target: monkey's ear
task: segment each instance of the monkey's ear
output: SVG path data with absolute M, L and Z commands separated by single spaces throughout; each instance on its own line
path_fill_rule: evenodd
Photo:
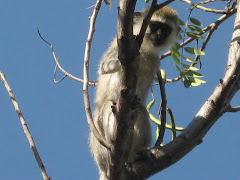
M 139 23 L 139 18 L 143 17 L 142 16 L 142 12 L 134 12 L 133 24 L 134 23 L 135 25 L 138 21 Z

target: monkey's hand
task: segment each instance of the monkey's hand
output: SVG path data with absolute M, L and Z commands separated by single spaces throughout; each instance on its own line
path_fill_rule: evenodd
M 100 64 L 99 73 L 100 74 L 104 74 L 113 73 L 119 71 L 121 67 L 121 63 L 120 62 L 118 59 L 111 59 L 104 61 Z

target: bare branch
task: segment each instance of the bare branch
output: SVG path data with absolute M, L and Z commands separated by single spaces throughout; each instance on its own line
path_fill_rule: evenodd
M 178 82 L 177 81 L 181 80 L 181 76 L 178 76 L 178 77 L 171 79 L 166 78 L 165 82 L 166 80 L 166 83 Z M 153 86 L 159 85 L 159 83 L 154 83 Z
M 95 24 L 97 16 L 101 6 L 102 0 L 97 0 L 95 7 L 92 14 L 90 18 L 90 22 L 89 31 L 86 42 L 86 45 L 84 57 L 83 78 L 84 76 L 83 85 L 83 93 L 85 109 L 87 120 L 89 126 L 91 131 L 99 142 L 102 145 L 108 149 L 112 149 L 112 145 L 105 140 L 99 133 L 96 127 L 93 122 L 93 120 L 90 103 L 88 90 L 89 80 L 89 64 L 90 54 L 92 39 L 95 29 Z
M 205 6 L 200 6 L 199 3 L 196 4 L 189 0 L 179 0 L 186 3 L 194 7 L 195 8 L 197 8 L 206 12 L 216 13 L 217 14 L 225 14 L 228 12 L 225 10 L 220 10 L 209 8 L 203 7 Z M 205 2 L 201 2 L 201 4 L 205 4 L 208 2 L 203 3 Z
M 171 79 L 166 79 L 166 82 L 176 82 L 180 80 L 181 78 L 181 76 L 178 76 L 178 77 Z
M 66 73 L 61 79 L 57 80 L 56 77 L 57 65 L 56 63 L 54 70 L 54 83 L 58 83 L 65 79 L 67 77 Z
M 40 37 L 44 42 L 50 46 L 52 53 L 52 55 L 57 66 L 65 75 L 61 80 L 57 81 L 55 81 L 55 72 L 54 75 L 54 82 L 56 83 L 61 81 L 67 76 L 73 79 L 74 80 L 79 81 L 77 82 L 82 82 L 83 84 L 84 80 L 72 75 L 73 74 L 68 73 L 60 64 L 58 58 L 57 58 L 53 48 L 53 44 L 50 43 L 42 37 L 42 36 L 39 29 L 38 28 L 38 33 Z M 95 86 L 96 85 L 96 81 L 89 81 L 89 83 L 88 81 L 89 85 Z
M 0 77 L 2 82 L 6 89 L 8 93 L 15 110 L 18 116 L 24 132 L 27 139 L 29 143 L 35 158 L 37 162 L 41 172 L 42 176 L 44 180 L 50 180 L 50 179 L 47 174 L 45 167 L 41 159 L 36 146 L 34 142 L 33 138 L 28 127 L 27 123 L 24 118 L 19 105 L 17 101 L 9 84 L 8 83 L 6 78 L 4 74 L 0 71 Z

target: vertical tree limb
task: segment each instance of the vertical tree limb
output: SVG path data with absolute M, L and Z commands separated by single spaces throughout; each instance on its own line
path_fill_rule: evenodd
M 131 107 L 134 100 L 136 87 L 138 63 L 137 58 L 139 53 L 138 50 L 139 49 L 137 41 L 135 41 L 133 34 L 133 16 L 136 3 L 136 0 L 120 0 L 118 10 L 117 34 L 118 50 L 118 58 L 121 63 L 123 71 L 122 87 L 121 91 L 121 95 L 116 105 L 117 112 L 116 113 L 116 139 L 114 142 L 114 148 L 111 154 L 111 160 L 112 162 L 110 170 L 110 179 L 126 179 L 127 171 L 125 163 L 127 160 L 129 149 L 126 149 L 128 141 L 132 141 L 128 137 L 132 137 L 133 129 L 133 125 L 134 123 L 132 118 L 132 109 Z
M 83 93 L 85 109 L 87 120 L 89 126 L 91 131 L 99 142 L 102 145 L 108 149 L 111 149 L 111 144 L 109 143 L 105 140 L 103 138 L 99 133 L 96 127 L 93 122 L 93 120 L 91 108 L 90 103 L 88 90 L 89 78 L 89 62 L 91 46 L 92 39 L 95 29 L 95 24 L 98 13 L 101 6 L 102 0 L 98 0 L 96 3 L 92 16 L 90 18 L 90 23 L 89 32 L 87 38 L 85 51 L 84 58 L 83 77 L 84 78 L 83 87 Z

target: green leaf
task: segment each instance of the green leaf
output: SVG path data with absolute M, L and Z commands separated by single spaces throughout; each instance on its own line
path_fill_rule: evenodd
M 203 33 L 205 32 L 200 28 L 194 25 L 188 25 L 188 28 L 191 29 L 191 30 L 202 34 Z
M 194 48 L 189 47 L 185 47 L 184 50 L 189 53 L 192 54 L 196 54 L 194 52 Z
M 198 71 L 200 69 L 193 66 L 191 66 L 187 69 L 194 71 Z
M 177 39 L 178 40 L 179 40 L 183 39 L 181 34 L 178 34 Z
M 200 56 L 201 55 L 205 55 L 205 52 L 202 51 L 197 49 L 194 49 L 194 54 L 198 56 L 199 55 Z
M 181 73 L 182 70 L 181 69 L 178 65 L 175 65 L 178 71 Z
M 172 53 L 173 54 L 178 57 L 180 56 L 180 52 L 179 54 L 178 50 L 180 48 L 180 44 L 178 43 L 174 43 L 170 50 Z
M 191 86 L 196 87 L 196 86 L 200 86 L 202 84 L 206 83 L 206 81 L 196 78 L 194 78 L 194 80 L 191 84 Z
M 188 71 L 186 70 L 182 70 L 180 73 L 181 77 L 184 77 Z
M 180 56 L 180 54 L 177 50 L 173 50 L 172 53 L 173 54 L 178 57 Z
M 194 38 L 195 39 L 202 39 L 204 38 L 200 35 L 196 33 L 192 32 L 187 32 L 186 34 L 190 37 Z
M 174 49 L 174 50 L 178 50 L 180 48 L 180 44 L 177 42 L 173 44 L 171 48 L 171 50 Z
M 171 54 L 173 59 L 176 64 L 180 64 L 180 61 L 177 56 L 173 53 Z
M 196 68 L 196 67 L 185 64 L 182 64 L 183 67 L 189 70 L 198 71 L 199 69 L 200 68 Z
M 198 71 L 199 69 L 195 67 L 184 64 L 182 64 L 184 68 L 188 69 L 189 70 Z
M 204 55 L 206 54 L 202 51 L 195 48 L 189 47 L 185 47 L 184 50 L 189 53 L 192 54 L 196 55 L 196 56 L 200 55 Z
M 186 75 L 188 75 L 194 77 L 203 77 L 203 75 L 197 72 L 190 70 L 188 71 L 187 71 Z
M 183 55 L 183 59 L 189 62 L 193 63 L 197 63 L 197 61 L 195 61 L 187 57 L 184 57 Z
M 147 3 L 151 0 L 145 0 L 145 3 Z
M 183 22 L 179 17 L 178 22 L 180 26 L 184 26 L 185 24 L 184 20 Z
M 184 83 L 185 88 L 189 88 L 191 85 L 192 81 L 186 79 L 185 78 Z
M 190 18 L 190 21 L 194 24 L 198 26 L 202 26 L 201 22 L 197 19 L 193 18 Z
M 202 84 L 206 83 L 206 81 L 196 78 L 192 77 L 185 77 L 186 79 L 186 85 L 189 85 L 190 82 L 190 86 L 194 87 L 199 86 Z M 185 86 L 185 82 L 184 80 L 184 84 Z

